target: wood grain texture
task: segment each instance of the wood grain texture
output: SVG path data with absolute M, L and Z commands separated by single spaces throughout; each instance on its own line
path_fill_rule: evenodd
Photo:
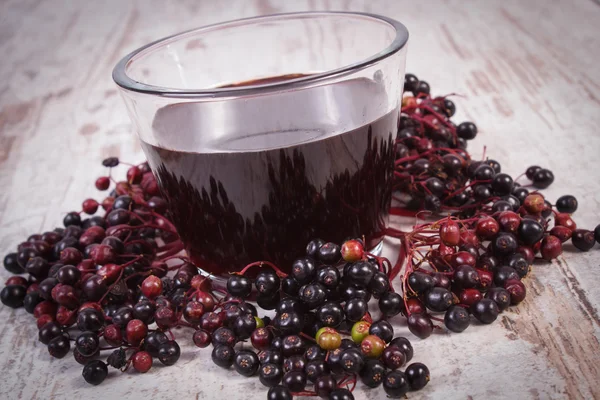
M 545 192 L 551 200 L 569 192 L 581 201 L 575 217 L 581 227 L 593 228 L 600 220 L 600 162 L 597 154 L 600 149 L 600 70 L 596 67 L 600 56 L 600 6 L 592 0 L 405 1 L 333 0 L 160 1 L 156 0 L 136 1 L 0 0 L 0 51 L 4 58 L 0 66 L 0 252 L 3 256 L 29 234 L 59 226 L 63 213 L 79 208 L 81 199 L 100 195 L 93 186 L 94 178 L 103 172 L 99 162 L 110 154 L 134 162 L 144 158 L 111 78 L 111 69 L 120 57 L 149 41 L 193 27 L 253 15 L 304 10 L 352 10 L 384 14 L 406 23 L 411 35 L 407 70 L 429 81 L 435 94 L 459 93 L 457 121 L 465 119 L 476 121 L 482 133 L 469 145 L 472 152 L 481 154 L 485 145 L 489 156 L 500 161 L 504 170 L 516 176 L 532 163 L 548 167 L 556 173 L 555 183 Z M 566 245 L 564 256 L 554 263 L 537 265 L 527 283 L 529 294 L 524 304 L 507 312 L 492 326 L 473 326 L 461 335 L 437 334 L 425 341 L 414 340 L 417 361 L 425 362 L 432 371 L 432 382 L 423 391 L 409 394 L 410 399 L 475 398 L 600 398 L 600 317 L 600 247 L 583 254 Z M 102 387 L 89 387 L 81 377 L 81 367 L 71 359 L 52 360 L 38 340 L 32 316 L 0 305 L 0 399 L 85 398 L 89 399 L 130 398 L 264 399 L 267 390 L 255 379 L 240 378 L 235 372 L 220 370 L 210 362 L 210 351 L 192 348 L 189 332 L 180 332 L 184 349 L 180 360 L 174 367 L 157 366 L 145 375 L 112 371 Z M 366 390 L 360 385 L 355 398 L 386 399 L 383 390 Z M 412 337 L 403 322 L 395 322 L 396 334 Z M 385 251 L 394 255 L 394 241 L 389 240 Z

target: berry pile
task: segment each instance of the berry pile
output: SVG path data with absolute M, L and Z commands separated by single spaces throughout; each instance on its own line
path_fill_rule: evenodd
M 227 280 L 227 294 L 219 306 L 223 315 L 218 324 L 205 325 L 195 334 L 202 337 L 196 344 L 203 348 L 212 342 L 212 359 L 215 364 L 224 368 L 234 367 L 237 372 L 245 376 L 258 375 L 261 383 L 270 388 L 268 399 L 291 399 L 293 395 L 315 396 L 336 399 L 353 399 L 352 391 L 358 377 L 367 386 L 373 388 L 382 385 L 387 395 L 393 398 L 400 398 L 409 391 L 423 388 L 429 380 L 429 370 L 422 363 L 413 363 L 403 372 L 398 369 L 413 358 L 413 349 L 409 340 L 403 337 L 394 337 L 394 330 L 386 318 L 399 314 L 402 307 L 402 296 L 392 291 L 386 271 L 389 264 L 385 259 L 365 254 L 361 240 L 356 239 L 348 240 L 342 246 L 317 239 L 308 243 L 306 256 L 294 261 L 289 276 L 269 263 L 254 263 Z M 247 301 L 254 287 L 257 304 L 263 309 L 276 311 L 273 318 L 258 318 L 255 309 Z M 376 298 L 383 318 L 374 323 L 368 309 L 368 303 L 371 298 Z M 249 338 L 254 351 L 245 346 L 235 349 L 235 344 Z M 249 268 L 261 267 L 253 280 L 246 276 Z
M 390 320 L 405 316 L 410 332 L 423 339 L 435 332 L 463 332 L 472 323 L 491 324 L 503 310 L 524 300 L 527 290 L 523 282 L 534 259 L 552 260 L 562 254 L 562 244 L 569 240 L 579 250 L 589 251 L 600 238 L 600 225 L 593 231 L 578 229 L 571 216 L 578 208 L 576 198 L 565 194 L 552 205 L 538 192 L 554 182 L 552 171 L 533 165 L 522 174 L 532 183 L 522 185 L 501 170 L 501 165 L 493 160 L 474 161 L 466 150 L 468 141 L 477 136 L 477 128 L 472 122 L 452 123 L 456 105 L 446 97 L 431 97 L 429 84 L 407 73 L 395 149 L 397 156 L 394 173 L 395 205 L 389 210 L 394 216 L 438 216 L 415 226 L 409 233 L 389 227 L 385 233 L 401 240 L 398 261 L 393 265 L 385 258 L 366 253 L 362 239 L 349 239 L 340 245 L 315 239 L 308 244 L 305 255 L 283 268 L 289 275 L 268 260 L 253 262 L 227 280 L 227 290 L 218 289 L 182 254 L 183 246 L 167 212 L 167 204 L 147 163 L 128 167 L 125 181 L 114 181 L 111 170 L 123 163 L 114 157 L 102 161 L 110 174 L 96 179 L 95 187 L 102 191 L 113 190 L 101 201 L 86 199 L 79 211 L 68 213 L 63 220 L 64 228 L 32 235 L 4 258 L 4 266 L 13 275 L 0 292 L 1 303 L 13 308 L 23 307 L 37 319 L 38 337 L 52 357 L 64 358 L 73 347 L 73 358 L 83 366 L 83 378 L 93 386 L 102 383 L 109 374 L 109 368 L 148 372 L 156 359 L 167 366 L 177 363 L 181 350 L 172 330 L 184 326 L 198 348 L 212 347 L 212 362 L 224 368 L 233 367 L 241 376 L 257 376 L 268 389 L 268 399 L 289 399 L 296 395 L 310 395 L 333 399 L 352 399 L 357 379 L 369 388 L 381 385 L 388 396 L 396 398 L 424 387 L 430 378 L 427 366 L 417 362 L 399 370 L 414 357 L 410 340 L 395 336 Z M 370 303 L 378 308 L 375 322 L 366 305 Z M 258 308 L 275 315 L 259 317 Z M 104 215 L 95 215 L 102 207 Z
M 397 154 L 394 189 L 402 194 L 394 198 L 401 206 L 391 208 L 392 215 L 407 216 L 447 214 L 446 218 L 414 226 L 410 233 L 389 228 L 387 234 L 401 239 L 400 257 L 389 275 L 391 281 L 402 272 L 403 311 L 411 332 L 422 339 L 430 336 L 436 327 L 432 321 L 441 321 L 450 332 L 463 332 L 473 319 L 483 324 L 492 323 L 503 310 L 524 300 L 527 288 L 522 281 L 529 273 L 534 259 L 552 260 L 562 254 L 562 244 L 569 240 L 578 250 L 589 251 L 600 238 L 600 224 L 594 231 L 578 229 L 570 214 L 576 211 L 578 203 L 574 195 L 561 196 L 553 206 L 536 189 L 546 189 L 555 179 L 550 170 L 536 166 L 528 167 L 524 174 L 531 183 L 523 186 L 506 173 L 502 173 L 500 163 L 490 159 L 478 161 L 472 159 L 466 150 L 468 141 L 476 137 L 478 129 L 472 122 L 463 122 L 456 126 L 450 119 L 456 111 L 455 103 L 445 97 L 431 98 L 429 84 L 408 73 L 405 77 L 405 92 L 396 143 Z

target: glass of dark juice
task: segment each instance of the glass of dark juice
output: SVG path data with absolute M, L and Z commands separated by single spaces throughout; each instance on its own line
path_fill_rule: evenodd
M 284 272 L 289 271 L 293 259 L 303 254 L 306 244 L 314 238 L 340 243 L 349 237 L 364 238 L 366 249 L 379 252 L 388 220 L 394 162 L 394 144 L 400 108 L 408 35 L 406 28 L 395 20 L 371 14 L 332 12 L 308 12 L 255 17 L 204 27 L 162 39 L 134 51 L 119 62 L 113 72 L 145 154 L 168 204 L 170 216 L 193 262 L 206 273 L 218 275 L 240 270 L 250 262 L 264 260 L 273 262 Z

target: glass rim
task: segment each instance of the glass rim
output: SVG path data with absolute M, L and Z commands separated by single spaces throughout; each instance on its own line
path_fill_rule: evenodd
M 343 76 L 373 64 L 394 54 L 400 50 L 406 45 L 409 35 L 407 28 L 397 20 L 376 14 L 359 12 L 328 11 L 330 12 L 315 11 L 307 12 L 280 13 L 239 19 L 199 27 L 162 38 L 136 49 L 121 59 L 114 68 L 112 74 L 113 79 L 117 85 L 126 90 L 150 95 L 179 98 L 213 98 L 250 95 L 269 91 L 294 89 L 310 85 L 317 82 Z M 223 27 L 232 27 L 276 19 L 299 18 L 309 18 L 317 16 L 330 16 L 367 17 L 379 20 L 387 23 L 395 29 L 396 35 L 390 45 L 369 57 L 354 63 L 320 73 L 312 74 L 284 81 L 252 85 L 199 89 L 181 89 L 158 86 L 140 82 L 133 79 L 126 72 L 128 66 L 139 56 L 150 50 L 179 40 L 193 33 L 199 33 Z

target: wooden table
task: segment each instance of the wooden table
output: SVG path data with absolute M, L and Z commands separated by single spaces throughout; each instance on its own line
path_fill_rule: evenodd
M 239 1 L 135 1 L 7 0 L 0 2 L 0 252 L 2 256 L 30 234 L 58 226 L 65 212 L 79 208 L 82 198 L 99 195 L 92 183 L 102 171 L 100 160 L 110 155 L 134 162 L 144 158 L 111 78 L 111 69 L 124 54 L 152 40 L 193 27 L 248 16 L 280 12 L 333 9 L 363 11 L 384 14 L 406 23 L 411 35 L 407 70 L 429 81 L 435 94 L 459 93 L 457 121 L 465 119 L 476 121 L 482 133 L 469 147 L 477 154 L 487 145 L 487 155 L 500 161 L 504 170 L 516 176 L 532 163 L 550 167 L 557 177 L 546 193 L 551 200 L 568 193 L 577 196 L 581 205 L 575 216 L 581 227 L 593 228 L 600 220 L 600 157 L 600 69 L 600 5 L 591 0 L 483 1 L 448 0 L 441 2 L 352 0 L 296 1 L 255 0 Z M 432 381 L 423 391 L 409 394 L 409 398 L 600 398 L 600 315 L 600 246 L 584 254 L 567 245 L 564 255 L 551 264 L 536 265 L 527 283 L 528 295 L 524 304 L 503 314 L 493 326 L 473 326 L 461 334 L 437 334 L 424 342 L 415 338 L 416 361 L 424 361 L 431 369 Z M 223 371 L 210 363 L 209 349 L 197 350 L 184 339 L 183 356 L 174 367 L 155 367 L 146 375 L 113 371 L 100 387 L 89 387 L 81 377 L 81 367 L 71 359 L 53 360 L 38 340 L 34 320 L 24 311 L 0 307 L 0 398 L 197 398 L 264 399 L 267 391 L 256 379 L 241 378 L 233 371 Z M 385 399 L 383 390 L 366 390 L 360 385 L 355 398 Z M 396 323 L 396 333 L 413 337 L 402 323 Z

